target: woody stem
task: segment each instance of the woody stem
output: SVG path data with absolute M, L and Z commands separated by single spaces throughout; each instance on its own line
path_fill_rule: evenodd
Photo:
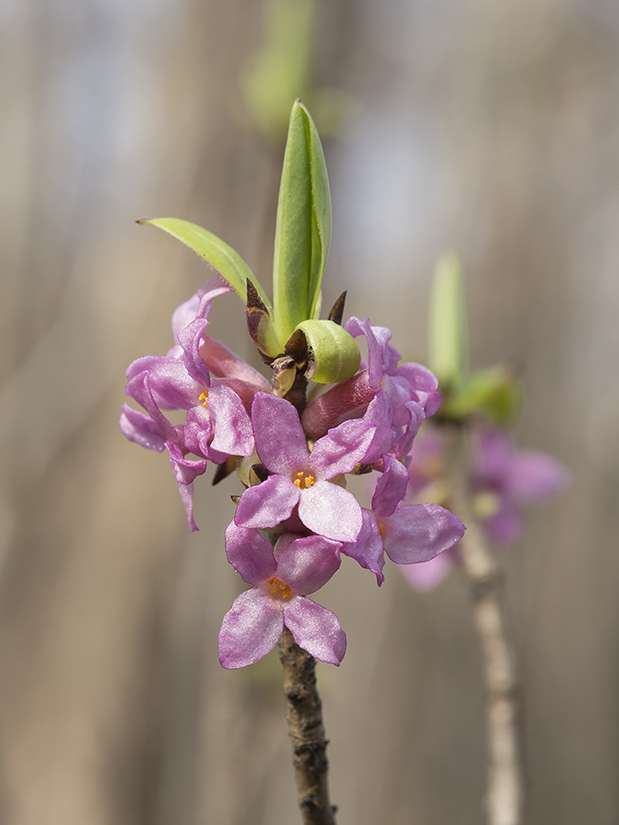
M 315 659 L 296 644 L 289 630 L 285 628 L 279 644 L 279 654 L 283 669 L 284 692 L 287 702 L 287 715 L 288 729 L 293 751 L 293 765 L 297 790 L 298 803 L 304 825 L 335 825 L 335 809 L 330 803 L 328 785 L 328 762 L 326 754 L 326 741 L 322 715 L 322 705 L 316 686 Z

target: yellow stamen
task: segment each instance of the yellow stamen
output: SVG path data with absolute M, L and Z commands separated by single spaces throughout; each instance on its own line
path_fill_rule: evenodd
M 203 393 L 199 396 L 199 400 L 203 402 L 203 404 L 202 404 L 206 409 L 208 406 L 208 389 L 205 389 Z
M 378 527 L 381 537 L 384 536 L 384 526 L 382 522 L 378 521 L 377 522 Z
M 277 601 L 285 601 L 291 598 L 293 594 L 289 586 L 276 577 L 272 577 L 267 580 L 267 582 L 270 586 L 270 592 L 271 598 Z
M 295 473 L 295 478 L 292 483 L 300 489 L 308 489 L 313 486 L 315 482 L 315 478 L 309 473 L 301 471 Z

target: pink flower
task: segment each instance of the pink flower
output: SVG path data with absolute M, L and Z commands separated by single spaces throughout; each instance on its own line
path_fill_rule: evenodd
M 137 411 L 124 404 L 119 423 L 121 430 L 128 439 L 157 452 L 168 451 L 171 464 L 187 514 L 190 531 L 197 529 L 193 516 L 193 481 L 207 469 L 207 460 L 220 465 L 229 455 L 250 456 L 254 449 L 254 438 L 248 409 L 257 390 L 269 390 L 269 384 L 262 376 L 223 346 L 205 334 L 211 304 L 215 297 L 230 291 L 216 275 L 190 299 L 175 311 L 172 324 L 177 342 L 165 356 L 147 356 L 137 359 L 128 368 L 126 393 L 141 405 L 146 412 Z M 163 410 L 186 410 L 184 424 L 172 425 Z M 189 452 L 197 458 L 187 458 Z
M 406 492 L 409 472 L 400 461 L 388 455 L 383 456 L 385 471 L 377 483 L 372 502 L 372 510 L 363 510 L 363 527 L 356 544 L 343 546 L 342 552 L 353 557 L 376 574 L 380 585 L 382 580 L 383 552 L 398 565 L 416 565 L 428 561 L 450 549 L 461 539 L 466 528 L 456 516 L 441 506 L 431 503 L 407 505 L 400 504 Z
M 523 529 L 521 505 L 525 503 L 542 502 L 559 492 L 567 483 L 568 475 L 566 468 L 548 454 L 530 450 L 514 450 L 509 433 L 496 429 L 485 429 L 478 434 L 471 482 L 478 495 L 484 494 L 494 500 L 494 506 L 485 522 L 485 527 L 491 537 L 501 543 L 512 543 L 520 537 Z
M 335 614 L 305 596 L 321 588 L 340 567 L 339 544 L 317 535 L 300 537 L 285 533 L 278 540 L 274 548 L 254 529 L 239 527 L 232 522 L 226 530 L 226 552 L 229 561 L 246 582 L 255 586 L 237 598 L 223 620 L 219 636 L 219 660 L 224 668 L 234 669 L 253 664 L 270 652 L 280 639 L 284 626 L 288 627 L 298 645 L 319 660 L 337 665 L 341 664 L 346 648 L 346 637 Z
M 316 441 L 310 454 L 297 411 L 290 402 L 272 395 L 257 393 L 252 406 L 252 418 L 257 452 L 263 464 L 271 474 L 265 482 L 244 491 L 236 511 L 235 522 L 238 527 L 272 528 L 287 520 L 297 505 L 299 519 L 307 529 L 332 540 L 345 542 L 357 540 L 362 524 L 361 507 L 352 494 L 331 479 L 350 472 L 363 457 L 374 434 L 374 428 L 361 420 L 346 421 Z
M 531 502 L 542 502 L 559 492 L 567 484 L 568 474 L 564 466 L 549 455 L 535 451 L 514 449 L 509 433 L 503 430 L 485 428 L 476 433 L 473 445 L 473 464 L 470 477 L 474 508 L 489 537 L 502 544 L 511 544 L 520 538 L 523 528 L 522 505 Z M 418 500 L 447 492 L 444 461 L 444 439 L 437 429 L 425 435 L 415 444 L 409 470 L 409 492 Z M 413 588 L 422 591 L 431 589 L 439 584 L 458 560 L 457 551 L 453 550 L 423 564 L 404 566 L 400 569 Z

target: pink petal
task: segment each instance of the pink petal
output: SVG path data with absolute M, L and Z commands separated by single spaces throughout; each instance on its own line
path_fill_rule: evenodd
M 219 385 L 211 388 L 208 395 L 208 407 L 214 419 L 214 437 L 211 443 L 211 447 L 220 452 L 231 455 L 248 456 L 252 455 L 254 451 L 254 439 L 251 421 L 239 396 L 229 388 L 224 385 Z
M 270 471 L 288 475 L 302 469 L 307 465 L 309 454 L 305 436 L 295 407 L 285 399 L 264 393 L 257 393 L 252 404 L 252 419 L 256 442 L 256 449 L 261 460 Z
M 233 521 L 227 527 L 225 537 L 225 548 L 228 561 L 248 584 L 259 585 L 275 573 L 277 566 L 272 545 L 260 535 L 256 529 L 246 528 L 237 526 Z
M 266 528 L 274 527 L 289 518 L 300 497 L 300 491 L 290 480 L 280 475 L 273 475 L 259 485 L 247 489 L 242 495 L 237 507 L 234 520 L 237 525 L 243 527 Z
M 155 400 L 150 384 L 148 371 L 142 371 L 134 376 L 128 381 L 125 392 L 142 406 L 153 420 L 158 424 L 162 432 L 168 439 L 173 440 L 175 436 L 174 430 L 168 419 L 164 416 Z
M 429 504 L 407 505 L 401 507 L 384 521 L 384 544 L 387 555 L 397 564 L 408 564 L 428 561 L 447 549 L 453 547 L 463 536 L 465 527 L 457 517 L 443 507 L 431 503 Z
M 383 374 L 383 369 L 382 348 L 377 339 L 375 334 L 376 330 L 380 330 L 385 329 L 372 327 L 369 318 L 365 318 L 363 321 L 352 315 L 343 325 L 345 330 L 354 337 L 362 335 L 366 338 L 368 350 L 368 378 L 370 386 L 376 391 L 379 387 Z
M 568 480 L 568 473 L 565 467 L 549 455 L 540 452 L 524 450 L 516 452 L 506 479 L 506 488 L 509 494 L 522 501 L 530 502 L 541 501 L 559 492 L 566 484 Z
M 369 510 L 362 508 L 363 523 L 357 542 L 344 544 L 341 548 L 340 552 L 354 559 L 363 567 L 368 569 L 376 575 L 379 587 L 385 579 L 382 571 L 384 564 L 384 554 L 383 541 L 374 514 Z
M 426 417 L 433 416 L 441 406 L 442 397 L 438 390 L 438 380 L 435 374 L 425 366 L 414 362 L 406 362 L 395 368 L 394 375 L 405 378 L 412 393 L 412 398 L 422 406 Z
M 322 479 L 329 479 L 341 474 L 351 472 L 355 465 L 363 459 L 374 435 L 375 429 L 362 419 L 357 419 L 344 422 L 340 425 L 332 429 L 323 437 L 316 441 L 310 457 L 310 466 L 316 470 L 316 475 Z
M 223 279 L 220 275 L 216 274 L 212 277 L 187 301 L 182 304 L 174 311 L 172 319 L 172 328 L 175 339 L 185 327 L 198 317 L 204 318 L 208 317 L 212 300 L 217 297 L 233 290 Z
M 490 482 L 503 479 L 508 472 L 512 461 L 512 448 L 510 436 L 502 430 L 495 429 L 480 431 L 476 455 L 476 473 L 479 477 L 481 486 L 486 478 Z
M 213 434 L 213 418 L 208 409 L 199 404 L 188 411 L 184 433 L 184 444 L 186 449 L 195 454 L 208 459 L 214 463 L 219 464 L 226 460 L 228 454 L 219 452 L 211 448 L 211 442 Z
M 123 434 L 131 441 L 138 444 L 143 447 L 159 452 L 163 452 L 165 440 L 168 438 L 169 430 L 163 433 L 159 424 L 152 419 L 147 415 L 130 407 L 126 404 L 123 404 L 122 411 L 119 421 L 119 426 Z
M 515 504 L 504 499 L 498 512 L 485 522 L 484 526 L 489 536 L 494 540 L 502 544 L 511 544 L 519 539 L 523 529 L 523 522 L 521 514 Z
M 334 574 L 340 566 L 339 550 L 342 544 L 318 535 L 314 535 L 294 539 L 277 555 L 277 577 L 289 585 L 296 595 L 307 595 L 320 589 Z M 276 548 L 277 553 L 282 539 L 280 539 Z
M 200 347 L 200 355 L 212 375 L 232 380 L 239 380 L 246 384 L 254 387 L 254 392 L 259 390 L 270 394 L 270 384 L 261 374 L 249 365 L 235 353 L 223 344 L 203 333 L 203 341 Z
M 328 481 L 318 481 L 311 488 L 300 490 L 299 516 L 304 525 L 313 532 L 336 541 L 349 542 L 356 541 L 362 526 L 362 519 L 361 508 L 355 497 L 351 493 L 339 486 Z
M 170 461 L 182 500 L 186 510 L 189 528 L 191 532 L 199 530 L 193 516 L 193 483 L 196 477 L 204 473 L 207 467 L 206 459 L 195 460 L 186 458 L 178 445 L 170 440 L 164 443 L 169 455 Z
M 379 521 L 393 513 L 406 494 L 409 478 L 408 470 L 400 461 L 390 456 L 384 456 L 385 471 L 378 480 L 372 500 L 372 509 Z
M 402 458 L 409 454 L 412 448 L 414 439 L 418 432 L 419 428 L 426 417 L 420 404 L 414 401 L 408 401 L 403 406 L 400 412 L 408 418 L 405 425 L 405 429 L 396 446 L 396 453 L 397 457 Z
M 254 589 L 242 593 L 234 602 L 232 607 L 224 617 L 219 634 L 219 661 L 225 669 L 235 669 L 254 664 L 271 651 L 277 643 L 283 630 L 283 612 L 267 597 L 259 590 Z
M 210 387 L 211 381 L 209 372 L 204 362 L 199 353 L 200 344 L 204 330 L 208 323 L 207 319 L 195 319 L 177 335 L 179 344 L 183 350 L 183 363 L 185 364 L 188 374 L 200 385 L 206 387 Z
M 366 463 L 374 463 L 384 454 L 391 452 L 395 442 L 396 434 L 392 426 L 393 414 L 392 404 L 385 392 L 379 390 L 368 406 L 363 418 L 365 422 L 376 428 L 372 440 L 362 461 Z
M 346 649 L 346 635 L 342 630 L 336 615 L 320 605 L 307 598 L 300 597 L 285 606 L 283 614 L 285 623 L 292 634 L 296 643 L 318 660 L 339 666 L 344 656 Z
M 433 589 L 440 584 L 447 575 L 453 565 L 453 558 L 451 552 L 447 551 L 426 562 L 414 564 L 403 565 L 399 565 L 399 569 L 412 588 L 420 592 L 425 592 Z

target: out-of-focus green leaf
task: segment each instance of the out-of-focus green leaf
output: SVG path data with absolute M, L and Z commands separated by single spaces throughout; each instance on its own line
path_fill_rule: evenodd
M 355 339 L 340 326 L 332 321 L 326 320 L 308 320 L 298 325 L 298 329 L 306 335 L 309 353 L 309 367 L 307 375 L 313 381 L 319 383 L 334 383 L 346 380 L 354 375 L 359 370 L 361 355 Z
M 458 389 L 447 397 L 441 409 L 441 414 L 451 418 L 461 419 L 473 415 L 481 415 L 496 424 L 506 424 L 513 418 L 520 404 L 521 392 L 519 383 L 510 371 L 502 367 L 491 367 L 486 369 L 477 371 L 467 376 Z
M 315 11 L 315 0 L 270 0 L 266 8 L 266 34 L 264 47 L 252 63 L 243 81 L 245 97 L 254 120 L 262 132 L 274 138 L 283 139 L 289 116 L 290 102 L 307 91 L 310 83 L 311 56 Z
M 442 383 L 456 387 L 468 369 L 468 330 L 466 305 L 459 261 L 454 254 L 445 254 L 439 260 L 436 267 L 430 303 L 429 326 L 429 366 Z
M 173 218 L 159 218 L 157 219 L 142 219 L 138 223 L 159 227 L 185 244 L 210 264 L 232 286 L 245 302 L 247 297 L 247 279 L 252 282 L 264 305 L 270 312 L 270 303 L 264 291 L 248 266 L 238 253 L 218 237 L 197 225 L 184 220 Z
M 331 199 L 324 155 L 316 128 L 307 110 L 300 102 L 296 100 L 291 113 L 279 195 L 276 227 L 273 282 L 274 304 L 274 324 L 279 340 L 285 342 L 300 323 L 315 318 L 319 307 L 321 281 L 329 250 L 331 231 Z

